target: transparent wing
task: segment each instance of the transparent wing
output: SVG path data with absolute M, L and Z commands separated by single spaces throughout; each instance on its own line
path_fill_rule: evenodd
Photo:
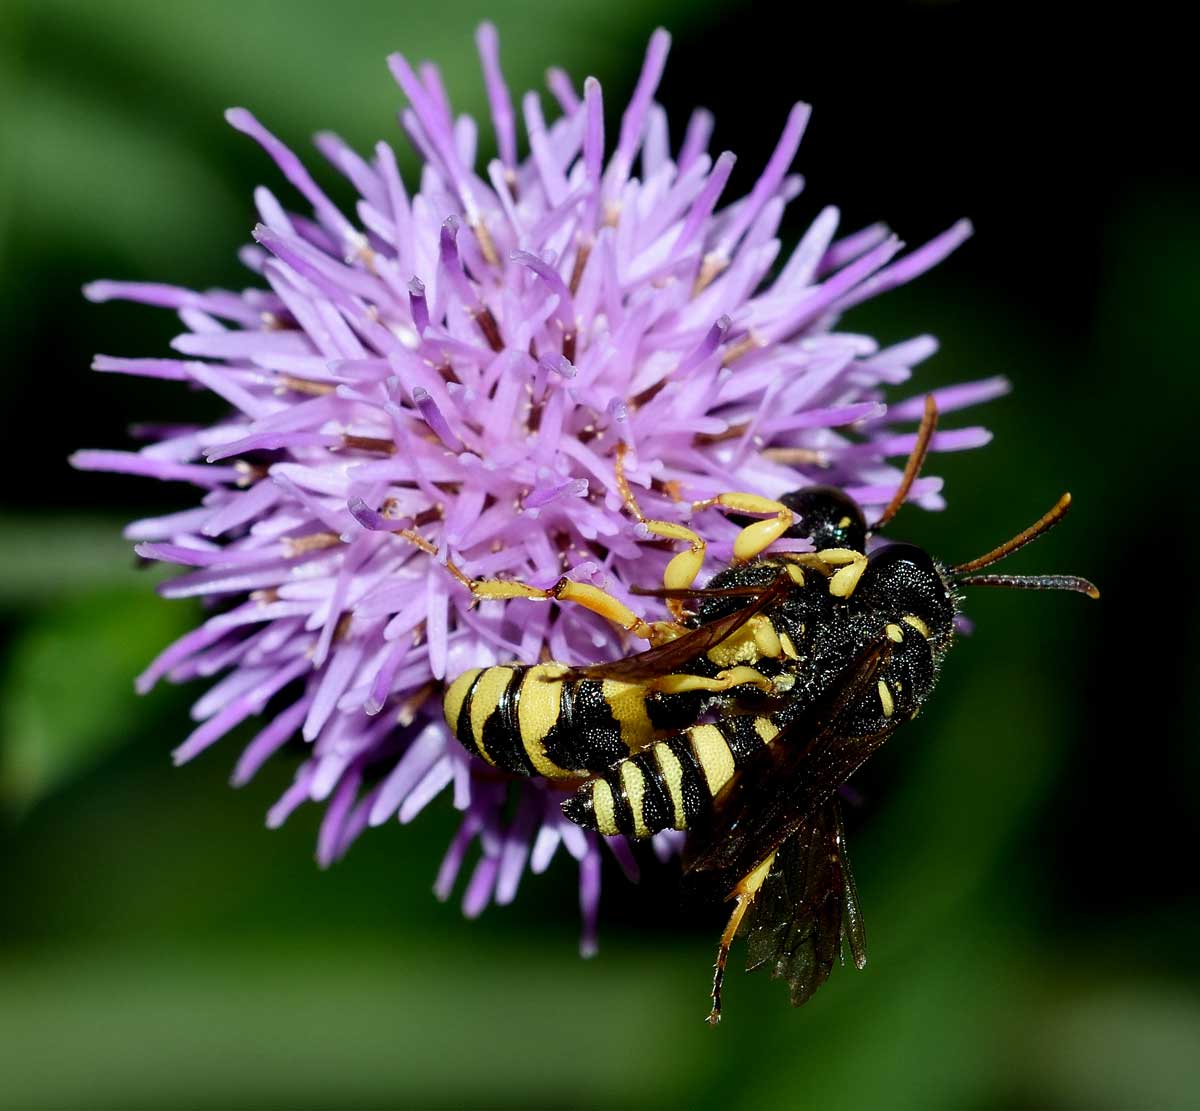
M 792 1005 L 802 1005 L 824 984 L 846 943 L 856 966 L 861 969 L 866 963 L 865 938 L 861 914 L 846 852 L 840 801 L 835 795 L 779 847 L 768 875 L 742 927 L 747 941 L 747 971 L 766 967 L 773 978 L 783 978 L 790 987 Z
M 883 634 L 864 647 L 837 683 L 810 707 L 796 717 L 736 773 L 714 801 L 713 818 L 689 835 L 684 856 L 685 870 L 695 878 L 700 873 L 717 873 L 723 896 L 803 826 L 867 758 L 887 739 L 898 723 L 895 718 L 883 729 L 866 736 L 847 733 L 848 715 L 863 694 L 875 686 L 877 674 L 891 652 L 890 642 Z

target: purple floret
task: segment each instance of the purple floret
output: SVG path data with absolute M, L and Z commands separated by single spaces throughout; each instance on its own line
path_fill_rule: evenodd
M 463 818 L 435 879 L 438 897 L 448 898 L 468 857 L 476 855 L 462 901 L 467 916 L 513 900 L 524 872 L 543 873 L 561 846 L 579 863 L 584 952 L 595 951 L 603 840 L 564 820 L 558 787 L 503 778 L 457 744 L 440 717 L 440 683 L 468 668 L 546 656 L 578 664 L 627 653 L 634 645 L 587 611 L 528 601 L 476 605 L 441 563 L 449 557 L 470 576 L 515 578 L 548 587 L 562 575 L 601 586 L 653 618 L 662 610 L 628 588 L 658 583 L 668 555 L 623 513 L 612 469 L 617 445 L 626 444 L 630 478 L 648 515 L 689 521 L 691 502 L 734 489 L 774 496 L 812 482 L 835 482 L 869 509 L 890 499 L 912 439 L 920 395 L 885 406 L 885 388 L 902 384 L 937 345 L 925 335 L 883 350 L 869 336 L 836 330 L 842 312 L 931 268 L 971 234 L 965 220 L 910 253 L 879 224 L 838 238 L 839 212 L 824 208 L 786 259 L 776 234 L 785 208 L 803 189 L 791 170 L 811 109 L 792 107 L 777 146 L 746 197 L 723 197 L 735 155 L 707 153 L 712 118 L 697 110 L 673 160 L 665 112 L 655 100 L 670 37 L 656 31 L 607 160 L 601 85 L 589 77 L 581 90 L 559 69 L 547 76 L 558 114 L 548 122 L 537 92 L 514 101 L 501 73 L 496 30 L 484 24 L 477 36 L 498 157 L 477 170 L 477 122 L 452 113 L 436 67 L 388 59 L 409 104 L 400 121 L 423 161 L 417 190 L 405 189 L 391 146 L 380 142 L 366 159 L 329 133 L 316 137 L 318 150 L 359 194 L 352 213 L 341 212 L 291 151 L 242 108 L 227 112 L 228 122 L 260 144 L 311 211 L 291 212 L 264 186 L 254 194 L 260 220 L 241 256 L 258 284 L 241 292 L 197 292 L 151 283 L 96 282 L 84 291 L 91 300 L 127 299 L 176 310 L 185 327 L 170 358 L 96 357 L 95 369 L 202 385 L 228 403 L 227 416 L 208 428 L 163 429 L 141 451 L 78 451 L 75 466 L 190 483 L 204 491 L 199 507 L 129 525 L 139 555 L 188 568 L 160 588 L 165 598 L 201 597 L 213 615 L 156 659 L 137 682 L 143 692 L 161 678 L 213 682 L 191 711 L 197 726 L 173 754 L 187 762 L 250 718 L 263 723 L 238 760 L 232 781 L 239 786 L 297 734 L 310 751 L 267 819 L 274 828 L 302 803 L 325 804 L 316 857 L 324 867 L 341 856 L 368 827 L 410 820 L 446 791 Z M 695 522 L 710 542 L 710 570 L 730 558 L 735 525 L 708 511 Z M 997 378 L 940 391 L 942 412 L 982 402 L 1007 388 Z M 937 433 L 934 451 L 976 447 L 989 438 L 978 426 Z M 911 494 L 925 508 L 940 508 L 940 478 L 924 476 Z M 624 838 L 605 843 L 630 878 L 638 867 Z M 677 853 L 682 837 L 669 831 L 654 839 L 660 859 Z M 433 557 L 401 535 L 413 528 L 439 550 Z M 518 109 L 529 152 L 518 157 Z

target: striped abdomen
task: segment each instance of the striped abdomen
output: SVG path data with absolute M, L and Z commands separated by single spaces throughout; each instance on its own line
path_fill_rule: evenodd
M 505 665 L 470 670 L 459 676 L 447 690 L 443 706 L 445 718 L 458 740 L 469 750 L 496 767 L 515 774 L 574 779 L 600 772 L 664 734 L 694 720 L 699 710 L 699 695 L 650 696 L 642 685 L 612 680 L 564 679 L 569 670 L 564 664 L 550 662 L 533 666 Z
M 711 724 L 693 726 L 672 737 L 657 742 L 581 786 L 563 805 L 564 814 L 579 826 L 607 835 L 622 833 L 639 839 L 668 828 L 683 830 L 710 809 L 712 800 L 732 777 L 735 770 L 776 736 L 780 728 L 766 715 L 743 714 L 726 716 Z

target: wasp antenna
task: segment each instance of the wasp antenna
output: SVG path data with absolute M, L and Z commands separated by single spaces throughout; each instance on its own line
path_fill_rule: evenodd
M 1072 575 L 1037 575 L 1033 576 L 1019 575 L 989 574 L 991 575 L 969 576 L 956 578 L 956 584 L 964 586 L 988 586 L 1030 590 L 1062 590 L 1084 594 L 1093 599 L 1097 599 L 1101 596 L 1098 588 L 1087 579 Z
M 899 486 L 881 515 L 872 527 L 872 532 L 880 530 L 894 517 L 905 501 L 924 463 L 938 421 L 938 411 L 935 398 L 931 394 L 926 396 L 924 410 L 913 448 L 906 463 Z
M 972 560 L 952 567 L 951 572 L 956 576 L 975 571 L 996 563 L 1028 544 L 1054 527 L 1063 520 L 1071 504 L 1071 493 L 1064 493 L 1058 500 L 1055 505 L 1033 524 L 1012 538 L 983 555 Z

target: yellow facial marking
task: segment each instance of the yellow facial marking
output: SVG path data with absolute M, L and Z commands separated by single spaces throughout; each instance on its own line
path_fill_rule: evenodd
M 903 631 L 898 625 L 890 623 L 886 625 L 886 633 L 889 639 L 897 644 L 903 641 Z
M 495 763 L 483 747 L 482 738 L 483 728 L 487 720 L 495 711 L 513 675 L 513 668 L 497 666 L 485 670 L 478 680 L 471 700 L 470 713 L 470 734 L 478 753 L 490 763 Z
M 755 719 L 754 726 L 756 732 L 764 744 L 770 743 L 778 734 L 780 730 L 769 718 L 763 717 L 759 717 Z
M 848 516 L 843 516 L 837 523 L 837 527 L 840 529 L 846 529 L 851 523 L 851 518 Z
M 682 790 L 682 768 L 674 752 L 664 743 L 656 746 L 653 750 L 655 761 L 665 783 L 671 803 L 673 819 L 672 828 L 682 830 L 686 828 L 685 806 Z
M 611 836 L 619 832 L 615 819 L 615 805 L 612 791 L 608 783 L 602 779 L 597 779 L 591 783 L 593 808 L 597 823 L 597 829 L 602 834 Z
M 601 689 L 602 697 L 620 728 L 622 742 L 632 751 L 637 751 L 654 739 L 655 731 L 646 709 L 646 691 L 643 685 L 614 680 L 604 680 Z
M 468 691 L 482 669 L 476 668 L 467 671 L 456 678 L 449 687 L 444 697 L 443 704 L 444 717 L 452 732 L 457 733 L 459 717 Z
M 645 781 L 642 771 L 633 762 L 625 761 L 620 766 L 621 783 L 633 817 L 634 825 L 634 836 L 640 838 L 649 836 L 650 832 L 645 823 L 643 809 L 645 790 Z
M 883 680 L 879 680 L 877 684 L 877 689 L 883 712 L 885 718 L 890 718 L 894 711 L 894 701 L 892 693 L 888 686 Z
M 700 765 L 710 792 L 714 797 L 734 774 L 734 762 L 732 752 L 718 728 L 711 724 L 694 727 L 688 731 L 692 749 Z
M 929 628 L 923 620 L 914 615 L 904 615 L 901 620 L 915 629 L 925 638 L 929 639 L 931 635 Z
M 796 659 L 800 658 L 797 650 L 793 642 L 787 633 L 779 633 L 781 647 L 783 654 L 790 659 Z

